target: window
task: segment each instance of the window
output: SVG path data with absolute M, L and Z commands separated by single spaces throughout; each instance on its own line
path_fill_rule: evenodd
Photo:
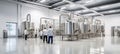
M 7 22 L 6 24 L 7 34 L 8 32 L 8 37 L 11 36 L 17 36 L 17 23 L 11 22 Z

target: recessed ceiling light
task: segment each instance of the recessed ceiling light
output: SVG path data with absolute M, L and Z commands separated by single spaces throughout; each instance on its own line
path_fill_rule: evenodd
M 46 0 L 40 0 L 41 4 L 42 3 L 46 2 Z
M 62 7 L 59 9 L 64 10 L 66 9 L 66 7 Z
M 102 9 L 98 7 L 94 7 L 96 8 L 90 8 L 93 10 L 97 10 Z
M 70 6 L 71 8 L 76 6 L 76 4 L 70 4 Z
M 111 6 L 107 5 L 105 6 L 98 7 L 102 9 L 103 8 L 107 8 Z
M 93 2 L 95 0 L 82 0 L 82 2 L 87 3 Z
M 110 13 L 116 12 L 116 10 L 111 10 L 113 11 L 107 11 Z
M 86 1 L 86 3 L 89 3 L 95 1 L 93 0 L 90 0 Z

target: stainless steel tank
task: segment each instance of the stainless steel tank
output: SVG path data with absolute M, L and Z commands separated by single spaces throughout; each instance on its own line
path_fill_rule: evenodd
M 72 26 L 72 22 L 66 22 L 65 25 L 65 34 L 72 34 L 72 28 L 73 30 Z
M 84 33 L 84 23 L 82 22 L 81 21 L 80 26 L 81 33 Z
M 91 24 L 93 25 L 90 25 L 90 27 L 91 33 L 95 33 L 95 25 Z
M 84 24 L 84 33 L 87 33 L 89 29 L 89 26 L 88 28 L 89 24 Z

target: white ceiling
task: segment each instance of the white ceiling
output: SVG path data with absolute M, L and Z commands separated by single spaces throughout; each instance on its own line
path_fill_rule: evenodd
M 73 13 L 80 15 L 78 14 L 83 15 L 87 15 L 92 16 L 101 14 L 105 15 L 106 13 L 109 14 L 110 13 L 120 12 L 120 0 L 24 0 L 27 1 L 33 2 L 37 3 L 49 6 L 51 6 L 50 9 L 54 9 L 67 11 L 70 12 L 75 12 Z M 22 1 L 23 0 L 19 1 L 22 2 Z M 118 14 L 120 13 L 116 13 Z M 84 7 L 86 8 L 83 8 Z M 100 14 L 97 14 L 98 13 Z

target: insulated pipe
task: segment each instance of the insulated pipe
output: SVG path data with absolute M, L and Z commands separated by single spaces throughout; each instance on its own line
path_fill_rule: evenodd
M 31 15 L 29 14 L 27 14 L 26 20 L 27 22 L 31 22 Z
M 26 19 L 26 27 L 25 25 L 26 29 L 31 29 L 27 27 L 28 25 L 28 21 L 30 24 L 31 20 L 31 15 L 29 14 L 27 14 Z

